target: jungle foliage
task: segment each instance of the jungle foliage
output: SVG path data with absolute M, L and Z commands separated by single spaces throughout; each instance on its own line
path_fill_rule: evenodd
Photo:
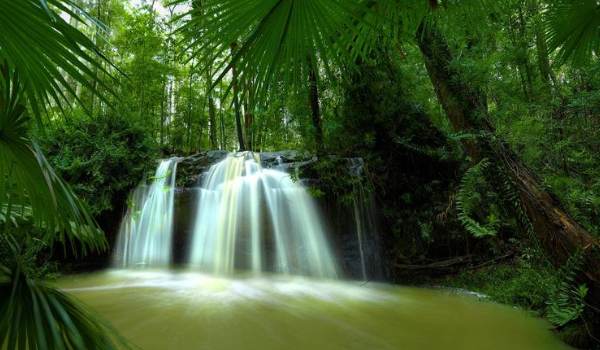
M 536 310 L 550 320 L 572 344 L 591 348 L 600 334 L 600 278 L 598 244 L 600 230 L 600 67 L 598 60 L 600 8 L 595 0 L 511 1 L 466 0 L 406 2 L 347 0 L 177 0 L 173 2 L 108 0 L 0 0 L 0 295 L 1 299 L 0 346 L 63 349 L 127 347 L 119 337 L 102 337 L 111 327 L 79 303 L 42 281 L 61 269 L 52 258 L 57 247 L 75 256 L 108 250 L 108 237 L 124 207 L 128 192 L 154 165 L 155 158 L 213 149 L 235 150 L 242 145 L 255 152 L 290 148 L 320 154 L 311 170 L 321 186 L 314 196 L 335 195 L 345 205 L 356 198 L 355 184 L 362 180 L 377 201 L 390 280 L 408 283 L 419 281 L 398 267 L 462 258 L 461 265 L 442 271 L 429 271 L 426 281 L 478 290 L 496 300 Z M 345 158 L 362 157 L 366 170 L 358 177 L 348 173 Z M 17 307 L 33 303 L 25 293 L 46 306 L 42 310 Z M 65 327 L 35 333 L 47 321 Z

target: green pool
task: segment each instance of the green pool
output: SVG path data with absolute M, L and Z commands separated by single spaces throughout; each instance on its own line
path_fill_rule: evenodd
M 145 350 L 252 349 L 295 349 L 330 350 L 334 349 L 461 350 L 539 350 L 568 349 L 552 333 L 548 324 L 514 308 L 481 301 L 474 297 L 447 291 L 402 287 L 370 283 L 365 285 L 355 282 L 325 281 L 297 278 L 246 278 L 228 279 L 193 273 L 175 272 L 151 272 L 110 271 L 99 273 L 66 277 L 58 282 L 58 286 L 87 303 L 107 318 L 133 343 Z

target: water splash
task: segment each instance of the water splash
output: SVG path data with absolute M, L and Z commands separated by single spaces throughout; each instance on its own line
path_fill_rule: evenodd
M 174 191 L 177 163 L 177 159 L 162 160 L 149 187 L 145 184 L 138 186 L 132 195 L 130 207 L 122 223 L 118 237 L 114 260 L 115 266 L 123 268 L 168 267 L 171 262 L 171 250 L 173 230 Z
M 219 275 L 231 275 L 236 270 L 250 270 L 255 276 L 267 271 L 287 275 L 302 275 L 334 279 L 338 274 L 336 265 L 316 203 L 303 186 L 293 180 L 289 174 L 279 170 L 263 168 L 260 164 L 260 155 L 247 152 L 230 155 L 219 163 L 211 167 L 199 192 L 198 206 L 192 244 L 189 253 L 189 262 L 192 267 L 210 271 Z

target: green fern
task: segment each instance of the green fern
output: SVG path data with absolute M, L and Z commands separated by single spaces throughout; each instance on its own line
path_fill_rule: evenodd
M 588 288 L 585 284 L 580 285 L 576 284 L 575 278 L 580 270 L 584 260 L 582 251 L 578 251 L 570 257 L 564 265 L 558 270 L 557 277 L 559 282 L 551 293 L 552 297 L 547 303 L 547 318 L 555 325 L 560 327 L 580 317 L 584 311 L 585 305 L 585 297 L 587 296 Z
M 395 142 L 400 145 L 411 151 L 422 154 L 431 158 L 440 159 L 449 159 L 451 155 L 450 151 L 443 147 L 439 148 L 432 147 L 424 145 L 420 145 L 413 143 L 411 139 L 403 137 L 396 137 Z
M 452 141 L 457 142 L 459 142 L 465 140 L 473 140 L 477 139 L 478 135 L 473 133 L 458 132 L 456 133 L 451 133 L 447 134 L 447 138 Z
M 487 236 L 495 236 L 499 227 L 500 221 L 493 211 L 488 217 L 486 223 L 482 224 L 473 218 L 473 214 L 481 199 L 481 196 L 476 188 L 485 180 L 484 173 L 491 163 L 485 158 L 476 165 L 470 168 L 464 175 L 461 181 L 461 186 L 456 198 L 456 205 L 458 212 L 458 219 L 467 231 L 475 237 L 479 238 Z

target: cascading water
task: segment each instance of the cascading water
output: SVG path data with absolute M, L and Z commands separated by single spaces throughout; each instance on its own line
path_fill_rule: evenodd
M 264 153 L 264 164 L 277 160 L 273 168 L 263 168 L 257 154 L 232 154 L 206 172 L 203 165 L 192 167 L 182 158 L 179 169 L 187 184 L 197 183 L 192 174 L 204 173 L 206 179 L 196 191 L 178 190 L 177 213 L 187 218 L 195 216 L 196 224 L 190 238 L 188 220 L 174 220 L 174 189 L 177 159 L 161 161 L 151 186 L 139 186 L 133 194 L 131 207 L 123 221 L 116 254 L 117 266 L 128 269 L 67 277 L 59 281 L 61 287 L 89 304 L 115 325 L 120 332 L 138 346 L 149 350 L 210 348 L 215 349 L 344 349 L 421 350 L 440 349 L 473 350 L 485 347 L 492 350 L 567 350 L 547 329 L 547 325 L 513 308 L 481 302 L 477 299 L 451 292 L 334 280 L 338 273 L 314 198 L 284 170 L 290 166 Z M 332 211 L 329 216 L 337 220 L 336 246 L 344 257 L 344 271 L 367 280 L 377 276 L 377 272 L 372 266 L 380 266 L 377 236 L 374 230 L 375 213 L 369 193 L 357 183 L 354 201 L 340 211 Z M 171 252 L 181 249 L 179 242 L 188 239 L 190 268 L 207 270 L 222 276 L 208 276 L 202 272 L 159 269 L 172 263 Z M 283 279 L 257 275 L 267 271 L 286 274 L 327 278 L 322 280 L 293 277 Z M 363 165 L 360 160 L 347 160 L 353 175 L 363 177 Z M 197 214 L 188 213 L 191 193 L 199 192 Z M 236 270 L 250 270 L 253 278 L 228 278 Z M 133 267 L 160 267 L 156 269 L 137 270 Z
M 351 210 L 353 214 L 355 234 L 360 256 L 361 272 L 361 276 L 364 281 L 382 274 L 380 271 L 373 271 L 373 269 L 382 265 L 380 261 L 373 261 L 381 254 L 377 251 L 379 246 L 376 221 L 376 217 L 373 194 L 365 189 L 363 185 L 363 181 L 358 181 L 353 184 L 354 197 L 352 195 L 351 206 Z M 364 161 L 360 158 L 349 158 L 348 164 L 351 175 L 359 178 L 365 174 L 365 170 Z
M 248 152 L 230 155 L 219 163 L 211 167 L 199 192 L 198 205 L 192 244 L 190 248 L 189 262 L 192 267 L 206 270 L 222 275 L 231 275 L 236 270 L 250 270 L 255 276 L 267 271 L 290 275 L 304 275 L 325 278 L 335 278 L 338 274 L 334 258 L 315 201 L 301 184 L 293 180 L 289 174 L 279 170 L 263 168 L 258 155 Z
M 130 207 L 121 225 L 114 257 L 114 262 L 117 267 L 126 268 L 157 267 L 168 267 L 171 262 L 171 251 L 173 228 L 174 191 L 177 163 L 177 159 L 162 160 L 149 187 L 145 184 L 138 186 L 132 195 Z

